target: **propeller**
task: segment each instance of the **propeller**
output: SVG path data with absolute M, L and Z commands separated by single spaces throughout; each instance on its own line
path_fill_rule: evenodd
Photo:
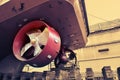
M 61 43 L 61 39 L 58 32 L 52 27 L 48 25 L 43 21 L 37 20 L 33 21 L 32 21 L 24 25 L 17 33 L 13 42 L 13 53 L 16 58 L 21 61 L 23 61 L 30 65 L 34 67 L 42 67 L 48 64 L 55 59 L 58 54 L 58 53 L 60 49 Z
M 30 40 L 30 42 L 24 45 L 21 50 L 21 56 L 25 58 L 25 55 L 29 55 L 27 57 L 28 60 L 30 55 L 31 56 L 32 54 L 33 57 L 41 53 L 47 42 L 48 38 L 48 30 L 46 27 L 42 32 L 40 29 L 36 29 L 28 32 L 25 34 L 28 36 Z M 32 47 L 33 47 L 35 48 L 31 48 Z M 32 50 L 34 49 L 34 51 Z

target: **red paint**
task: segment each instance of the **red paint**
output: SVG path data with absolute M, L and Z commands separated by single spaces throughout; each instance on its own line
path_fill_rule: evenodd
M 27 24 L 20 29 L 15 38 L 13 44 L 13 52 L 15 56 L 18 60 L 27 62 L 28 63 L 33 66 L 41 67 L 46 65 L 50 63 L 54 58 L 55 60 L 55 56 L 56 57 L 58 52 L 59 52 L 61 44 L 61 42 L 59 34 L 51 27 L 44 22 L 43 21 L 35 20 L 37 21 L 33 21 Z M 23 46 L 24 45 L 27 38 L 26 37 L 26 33 L 33 29 L 38 29 L 38 28 L 40 29 L 45 27 L 49 28 L 48 29 L 49 35 L 48 40 L 46 46 L 45 46 L 40 54 L 30 59 L 26 59 L 20 56 L 20 51 Z

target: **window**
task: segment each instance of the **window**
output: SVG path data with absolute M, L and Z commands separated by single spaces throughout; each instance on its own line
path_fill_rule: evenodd
M 105 52 L 110 50 L 107 48 L 103 49 L 99 49 L 98 52 Z

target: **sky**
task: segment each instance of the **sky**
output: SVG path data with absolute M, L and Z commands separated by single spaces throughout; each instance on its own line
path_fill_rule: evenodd
M 87 13 L 89 25 L 91 25 L 103 22 L 112 20 L 120 18 L 120 0 L 85 0 L 85 2 Z

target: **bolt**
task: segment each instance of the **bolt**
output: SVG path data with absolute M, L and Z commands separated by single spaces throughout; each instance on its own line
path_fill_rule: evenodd
M 26 18 L 22 20 L 25 22 L 29 20 Z
M 36 67 L 37 67 L 37 64 L 31 64 Z
M 23 25 L 21 24 L 17 25 L 20 27 Z
M 47 58 L 51 59 L 53 57 L 50 55 L 48 55 Z
M 40 18 L 41 21 L 46 19 L 44 18 Z
M 56 39 L 54 39 L 55 43 L 56 43 L 60 42 Z

